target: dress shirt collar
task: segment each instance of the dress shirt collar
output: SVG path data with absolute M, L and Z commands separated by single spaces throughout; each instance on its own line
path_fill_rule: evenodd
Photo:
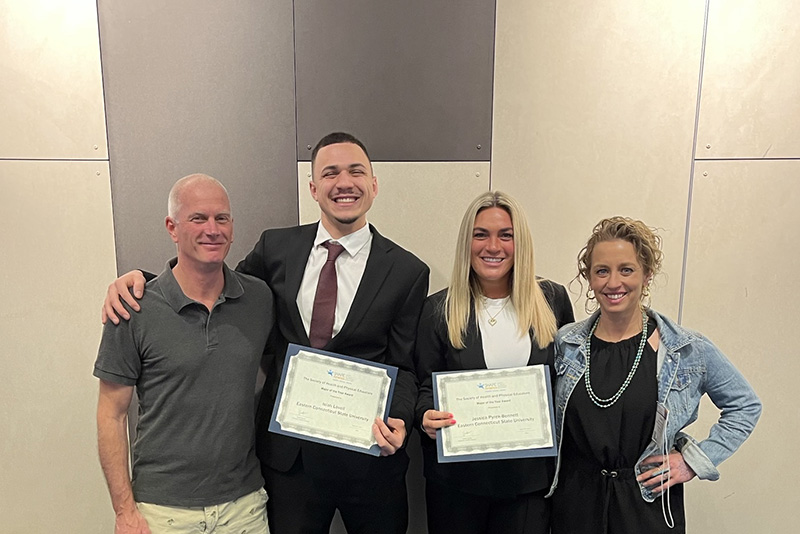
M 324 227 L 321 223 L 318 223 L 317 233 L 314 242 L 314 247 L 320 247 L 326 241 L 334 241 L 342 245 L 347 252 L 351 257 L 355 257 L 364 246 L 369 242 L 371 235 L 369 224 L 365 224 L 361 229 L 337 239 L 332 238 L 328 231 Z

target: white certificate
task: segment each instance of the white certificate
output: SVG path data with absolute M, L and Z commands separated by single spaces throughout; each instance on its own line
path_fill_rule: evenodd
M 457 423 L 440 431 L 437 441 L 440 462 L 447 462 L 542 456 L 555 456 L 552 398 L 548 366 L 535 365 L 525 367 L 489 370 L 434 373 L 434 397 L 437 410 L 452 413 Z
M 281 382 L 269 430 L 275 432 L 378 456 L 381 452 L 372 433 L 372 426 L 376 417 L 384 419 L 387 415 L 397 369 L 393 367 L 321 351 L 297 345 L 290 345 L 288 349 Z

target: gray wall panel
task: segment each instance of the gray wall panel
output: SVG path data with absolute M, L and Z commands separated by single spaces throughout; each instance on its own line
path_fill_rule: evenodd
M 236 237 L 228 263 L 236 263 L 252 246 L 265 227 L 295 224 L 297 220 L 292 23 L 291 3 L 276 1 L 238 0 L 220 3 L 209 0 L 193 1 L 123 3 L 99 0 L 99 14 L 104 85 L 106 96 L 114 218 L 119 272 L 139 266 L 158 271 L 175 249 L 163 226 L 168 190 L 177 178 L 193 172 L 206 172 L 223 181 L 230 193 L 236 221 Z
M 494 0 L 412 0 L 408 2 L 377 2 L 369 0 L 296 0 L 295 5 L 298 148 L 298 160 L 309 160 L 309 145 L 314 145 L 321 136 L 333 130 L 351 131 L 365 140 L 374 159 L 386 161 L 489 161 L 491 152 L 492 90 L 495 4 Z

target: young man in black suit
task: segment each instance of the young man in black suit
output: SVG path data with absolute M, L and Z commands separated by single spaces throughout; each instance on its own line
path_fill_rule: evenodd
M 312 178 L 309 191 L 320 206 L 320 223 L 265 231 L 251 253 L 238 265 L 237 270 L 265 280 L 274 293 L 277 324 L 269 345 L 274 355 L 267 373 L 257 419 L 257 450 L 266 482 L 269 524 L 274 533 L 327 533 L 337 508 L 349 533 L 405 533 L 408 521 L 405 476 L 408 458 L 403 447 L 413 421 L 417 388 L 412 357 L 417 323 L 428 288 L 429 269 L 422 261 L 378 233 L 365 219 L 379 188 L 365 147 L 358 139 L 346 133 L 333 133 L 324 137 L 312 151 Z M 332 336 L 321 349 L 396 366 L 399 370 L 387 424 L 377 419 L 372 430 L 382 451 L 380 458 L 267 432 L 288 343 L 309 344 L 316 285 L 327 256 L 326 243 L 330 239 L 344 246 L 344 251 L 335 261 L 338 286 Z M 116 293 L 132 283 L 122 279 L 110 291 L 104 313 L 115 321 L 114 310 L 123 315 Z M 133 294 L 142 294 L 136 281 Z

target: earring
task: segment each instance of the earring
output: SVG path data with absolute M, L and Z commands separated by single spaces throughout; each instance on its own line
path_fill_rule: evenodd
M 643 286 L 642 293 L 642 304 L 645 309 L 650 308 L 651 303 L 650 288 L 649 281 L 648 284 Z
M 598 309 L 598 305 L 593 289 L 589 288 L 586 293 L 585 310 L 588 315 L 592 314 Z

